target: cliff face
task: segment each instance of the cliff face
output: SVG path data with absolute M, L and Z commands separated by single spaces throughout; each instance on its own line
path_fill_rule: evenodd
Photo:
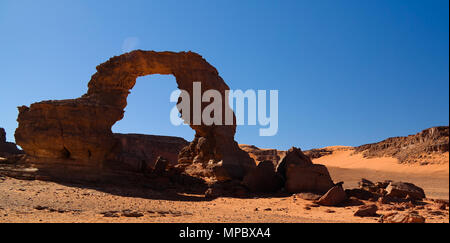
M 78 99 L 53 101 L 45 101 L 33 104 L 29 107 L 23 106 L 19 108 L 18 127 L 15 134 L 16 141 L 24 150 L 27 154 L 34 157 L 37 163 L 41 162 L 47 164 L 51 162 L 81 166 L 103 168 L 108 158 L 114 156 L 113 148 L 117 144 L 117 140 L 111 131 L 111 127 L 119 120 L 123 118 L 128 95 L 135 84 L 137 77 L 154 74 L 174 75 L 179 88 L 188 92 L 193 98 L 193 82 L 201 82 L 202 92 L 213 89 L 225 96 L 225 91 L 230 89 L 219 75 L 216 69 L 198 54 L 191 52 L 165 52 L 143 51 L 138 50 L 115 57 L 97 67 L 97 71 L 90 80 L 87 93 Z M 236 177 L 242 177 L 247 170 L 255 166 L 249 155 L 240 149 L 234 139 L 236 125 L 210 126 L 202 124 L 190 126 L 196 131 L 196 137 L 192 143 L 181 151 L 179 161 L 188 164 L 197 163 L 220 162 Z M 231 111 L 228 102 L 223 102 L 223 120 L 221 124 L 225 124 L 225 113 Z M 200 112 L 213 101 L 201 103 Z M 191 118 L 193 118 L 194 102 L 190 102 Z
M 177 137 L 159 136 L 135 134 L 114 134 L 114 136 L 118 142 L 117 146 L 118 152 L 113 159 L 117 161 L 122 161 L 125 165 L 130 167 L 130 170 L 137 171 L 141 171 L 144 169 L 148 169 L 153 168 L 158 156 L 161 156 L 167 159 L 172 166 L 178 163 L 178 153 L 184 148 L 190 144 L 182 138 Z
M 440 154 L 449 152 L 449 126 L 442 126 L 440 127 L 435 127 L 427 129 L 415 135 L 411 135 L 406 137 L 396 137 L 387 139 L 378 143 L 363 145 L 355 148 L 355 153 L 363 153 L 364 156 L 368 158 L 389 156 L 397 158 L 402 163 L 433 163 L 433 154 Z

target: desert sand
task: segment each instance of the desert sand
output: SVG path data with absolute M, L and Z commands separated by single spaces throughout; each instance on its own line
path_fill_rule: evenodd
M 202 194 L 197 195 L 181 193 L 174 191 L 155 191 L 151 189 L 133 186 L 121 187 L 94 185 L 60 184 L 46 181 L 29 181 L 3 177 L 0 182 L 0 222 L 105 222 L 109 223 L 124 222 L 136 222 L 153 223 L 158 222 L 209 223 L 213 222 L 248 223 L 258 222 L 265 223 L 291 222 L 298 223 L 335 223 L 339 222 L 376 223 L 380 217 L 361 218 L 353 216 L 358 207 L 353 206 L 331 207 L 313 207 L 311 201 L 304 200 L 295 195 L 285 195 L 249 198 L 226 198 L 208 199 Z M 333 147 L 334 153 L 313 161 L 327 165 L 334 181 L 345 181 L 344 187 L 353 188 L 362 177 L 376 181 L 387 179 L 412 182 L 424 188 L 428 197 L 447 199 L 449 195 L 448 172 L 448 164 L 429 166 L 400 165 L 395 159 L 387 158 L 366 159 L 358 155 L 353 155 L 350 148 L 342 147 Z M 411 209 L 417 211 L 430 223 L 449 223 L 449 211 L 436 211 L 436 204 L 428 200 L 424 206 Z M 383 204 L 377 214 L 384 214 L 393 211 L 392 207 Z
M 429 198 L 440 199 L 449 199 L 449 152 L 440 155 L 442 161 L 446 161 L 446 163 L 425 165 L 415 164 L 400 164 L 396 158 L 389 157 L 375 158 L 368 159 L 363 157 L 361 153 L 355 154 L 353 147 L 337 146 L 325 148 L 334 152 L 332 154 L 313 160 L 314 163 L 323 164 L 327 166 L 334 181 L 345 181 L 344 187 L 349 188 L 357 187 L 357 183 L 362 177 L 370 180 L 377 181 L 392 180 L 410 182 L 423 188 Z

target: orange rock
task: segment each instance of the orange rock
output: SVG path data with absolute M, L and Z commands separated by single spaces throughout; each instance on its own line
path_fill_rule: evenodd
M 24 106 L 19 107 L 18 126 L 15 135 L 17 144 L 21 146 L 27 154 L 35 158 L 35 162 L 46 164 L 52 163 L 101 168 L 108 165 L 104 161 L 114 153 L 113 149 L 117 141 L 110 129 L 115 123 L 123 118 L 129 92 L 134 87 L 137 77 L 154 74 L 169 74 L 174 75 L 179 88 L 186 91 L 193 97 L 193 82 L 201 82 L 203 91 L 214 89 L 225 95 L 225 91 L 230 89 L 219 75 L 216 69 L 199 55 L 192 52 L 159 52 L 138 50 L 115 57 L 97 67 L 97 72 L 92 76 L 87 93 L 78 99 L 51 101 L 45 101 L 33 104 L 29 107 Z M 255 166 L 253 161 L 238 145 L 234 140 L 236 125 L 210 126 L 203 125 L 190 125 L 196 132 L 196 137 L 192 143 L 181 151 L 180 160 L 186 163 L 198 162 L 205 163 L 211 160 L 222 161 L 225 168 L 230 171 L 230 176 L 242 178 L 248 170 Z M 224 102 L 223 114 L 230 109 L 228 102 Z M 210 103 L 202 103 L 201 111 Z M 191 101 L 191 112 L 193 112 L 193 105 Z M 223 124 L 225 124 L 225 115 L 223 115 Z

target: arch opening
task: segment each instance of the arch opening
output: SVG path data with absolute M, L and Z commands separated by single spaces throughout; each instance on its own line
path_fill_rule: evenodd
M 115 57 L 96 67 L 97 71 L 90 80 L 87 93 L 78 99 L 53 101 L 44 101 L 33 104 L 29 107 L 23 106 L 19 108 L 18 127 L 15 134 L 16 141 L 25 151 L 29 155 L 45 163 L 75 164 L 77 166 L 103 168 L 104 163 L 111 157 L 116 157 L 124 152 L 117 148 L 117 138 L 113 133 L 111 129 L 116 122 L 124 118 L 124 110 L 127 105 L 127 98 L 138 77 L 155 74 L 174 75 L 178 88 L 186 91 L 193 97 L 193 82 L 201 82 L 202 91 L 214 89 L 225 97 L 225 93 L 229 88 L 215 68 L 199 55 L 192 52 L 159 52 L 138 50 Z M 254 163 L 247 153 L 241 150 L 234 138 L 236 130 L 236 125 L 209 126 L 203 124 L 189 126 L 196 132 L 193 141 L 182 149 L 178 157 L 178 163 L 183 164 L 201 163 L 208 164 L 212 162 L 218 164 L 227 171 L 229 177 L 236 178 L 242 178 L 246 171 L 255 167 Z M 66 150 L 70 152 L 70 158 L 60 155 Z M 223 112 L 230 108 L 225 101 Z M 200 108 L 201 112 L 208 105 L 202 103 Z M 191 115 L 193 110 L 191 101 Z
M 176 126 L 171 124 L 169 114 L 176 103 L 171 103 L 169 98 L 171 93 L 178 89 L 174 75 L 163 75 L 155 74 L 137 78 L 135 86 L 131 89 L 127 99 L 127 105 L 124 111 L 124 117 L 113 125 L 112 131 L 118 142 L 119 152 L 114 159 L 122 161 L 133 170 L 142 172 L 149 171 L 153 168 L 158 157 L 161 156 L 168 160 L 170 165 L 176 165 L 178 162 L 178 153 L 194 139 L 196 132 L 186 125 Z

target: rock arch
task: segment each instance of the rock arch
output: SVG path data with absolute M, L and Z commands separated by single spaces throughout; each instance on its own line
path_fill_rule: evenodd
M 115 123 L 123 118 L 128 95 L 135 84 L 138 77 L 154 74 L 165 74 L 175 76 L 178 88 L 188 91 L 192 98 L 193 88 L 193 82 L 202 82 L 202 91 L 213 89 L 218 90 L 224 97 L 225 93 L 229 88 L 219 75 L 216 69 L 199 55 L 192 52 L 159 52 L 138 50 L 115 57 L 98 66 L 88 85 L 88 92 L 78 99 L 54 101 L 44 101 L 32 104 L 29 108 L 25 106 L 19 107 L 18 126 L 15 135 L 16 143 L 20 145 L 28 155 L 43 163 L 57 163 L 72 164 L 80 166 L 103 167 L 113 152 L 115 141 L 111 128 Z M 222 165 L 226 168 L 232 177 L 242 177 L 248 169 L 254 167 L 254 162 L 245 152 L 240 149 L 234 138 L 236 131 L 236 125 L 211 126 L 201 125 L 196 126 L 190 125 L 197 132 L 194 141 L 182 150 L 179 156 L 179 163 L 202 163 L 223 161 Z M 223 113 L 229 108 L 228 103 L 224 102 Z M 202 103 L 202 110 L 208 103 Z

